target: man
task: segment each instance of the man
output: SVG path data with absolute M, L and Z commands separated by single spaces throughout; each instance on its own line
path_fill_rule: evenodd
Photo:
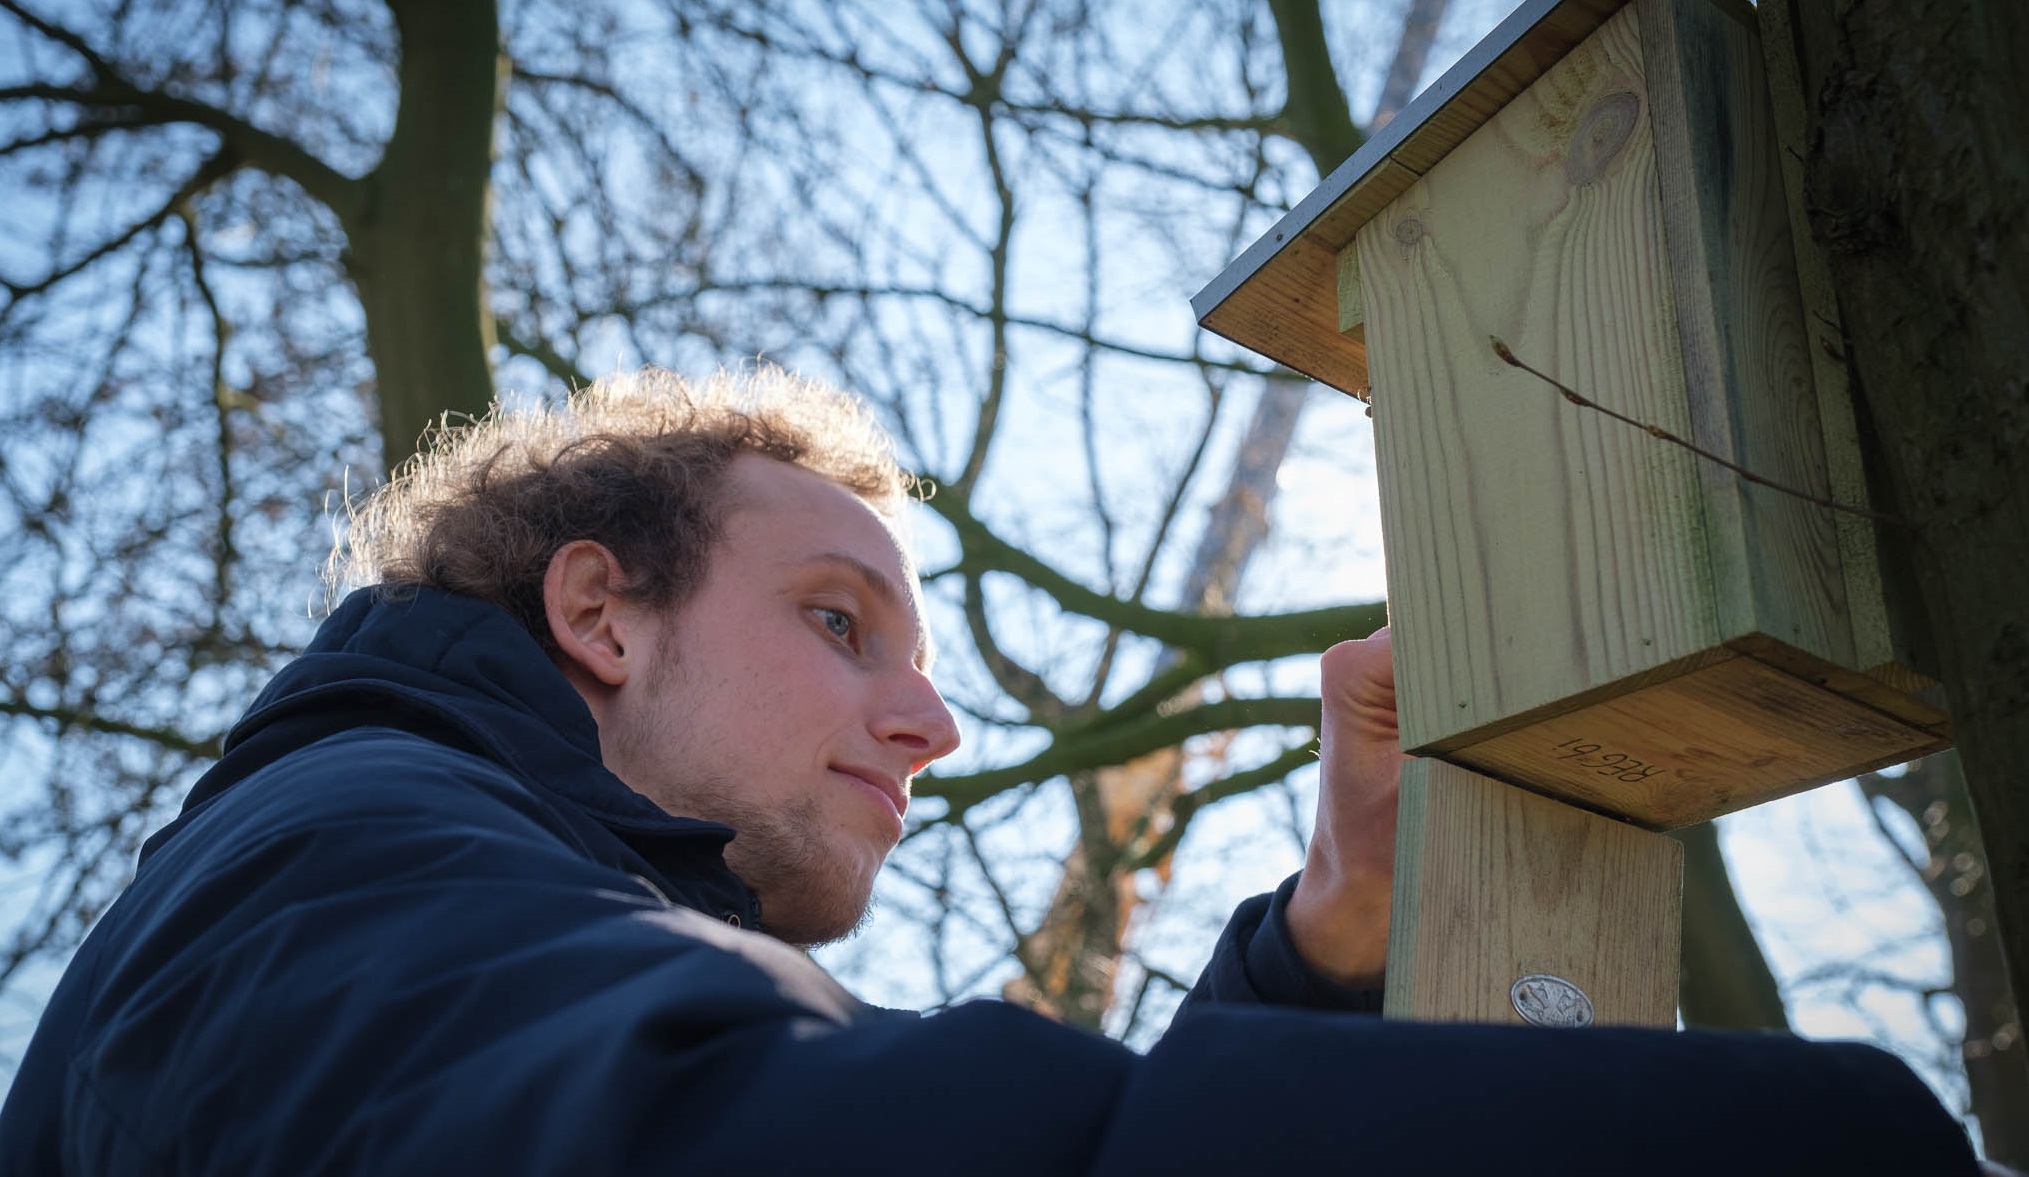
M 776 373 L 696 387 L 650 372 L 443 438 L 352 521 L 351 567 L 379 587 L 351 595 L 254 704 L 175 822 L 148 842 L 133 885 L 93 932 L 56 992 L 0 1116 L 0 1167 L 18 1174 L 1176 1173 L 1335 1170 L 1383 1172 L 1970 1173 L 1974 1165 L 1957 1128 L 1903 1066 L 1870 1048 L 1610 1029 L 1572 1033 L 1391 1023 L 1369 1016 L 1383 960 L 1396 768 L 1386 636 L 1326 655 L 1322 801 L 1308 869 L 1236 914 L 1178 1024 L 1148 1056 L 995 1002 L 919 1019 L 862 1006 L 795 949 L 848 934 L 863 916 L 878 867 L 900 838 L 910 776 L 958 744 L 953 721 L 933 687 L 915 573 L 896 529 L 905 485 L 877 433 L 847 400 Z

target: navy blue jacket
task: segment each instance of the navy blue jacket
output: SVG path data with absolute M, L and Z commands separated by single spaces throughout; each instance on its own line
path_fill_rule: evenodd
M 1769 1037 L 1419 1025 L 1289 1006 L 1356 1005 L 1364 1000 L 1307 974 L 1289 944 L 1277 897 L 1251 901 L 1233 920 L 1187 1010 L 1148 1055 L 990 1000 L 920 1019 L 863 1006 L 801 954 L 754 930 L 755 899 L 722 862 L 730 829 L 666 815 L 601 768 L 591 714 L 526 633 L 493 607 L 425 590 L 404 602 L 352 596 L 260 697 L 174 823 L 148 842 L 134 883 L 94 930 L 57 989 L 0 1114 L 0 1174 L 164 1174 L 1107 1174 L 1240 1172 L 1774 1174 L 1971 1174 L 1973 1162 L 1957 1126 L 1903 1065 L 1877 1050 Z

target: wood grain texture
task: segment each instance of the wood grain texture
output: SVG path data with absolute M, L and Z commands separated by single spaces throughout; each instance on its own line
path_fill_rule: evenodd
M 1623 7 L 1628 0 L 1567 0 L 1545 10 L 1520 38 L 1505 44 L 1499 30 L 1485 39 L 1445 76 L 1463 75 L 1442 102 L 1434 105 L 1390 155 L 1397 163 L 1423 175 L 1577 47 Z
M 1336 319 L 1336 274 L 1331 259 L 1351 243 L 1356 232 L 1435 162 L 1455 148 L 1628 0 L 1527 0 L 1485 38 L 1191 300 L 1203 327 L 1329 385 L 1351 393 L 1369 385 L 1364 348 L 1319 329 Z
M 1706 556 L 1699 476 L 1693 456 L 1605 416 L 1572 408 L 1544 383 L 1499 362 L 1487 340 L 1498 334 L 1521 356 L 1617 410 L 1683 434 L 1689 431 L 1635 15 L 1624 9 L 1362 229 L 1356 240 L 1366 313 L 1402 741 L 1412 750 L 1450 746 L 1456 736 L 1700 654 L 1722 642 Z
M 1823 498 L 1831 491 L 1776 142 L 1757 35 L 1750 24 L 1707 1 L 1636 0 L 1656 154 L 1663 230 L 1694 442 L 1769 479 Z M 1719 629 L 1725 638 L 1760 633 L 1853 670 L 1873 663 L 1857 661 L 1835 511 L 1748 481 L 1715 463 L 1701 463 L 1702 506 Z
M 1348 247 L 1338 255 L 1336 280 L 1339 329 L 1344 332 L 1363 326 L 1365 317 L 1364 302 L 1359 280 L 1356 251 Z
M 1355 242 L 1370 363 L 1403 743 L 1656 828 L 1672 828 L 1936 748 L 1949 730 L 1937 708 L 1868 675 L 1854 647 L 1837 533 L 1824 507 L 1750 483 L 1625 424 L 1565 403 L 1543 384 L 1492 357 L 1489 336 L 1613 410 L 1672 431 L 1782 482 L 1826 494 L 1825 453 L 1758 50 L 1746 16 L 1702 1 L 1636 0 L 1364 227 Z M 1620 755 L 1673 766 L 1669 792 L 1597 788 L 1539 752 L 1588 730 Z M 1701 710 L 1713 681 L 1736 694 Z
M 1804 103 L 1795 38 L 1785 4 L 1771 4 L 1756 12 L 1769 104 L 1795 257 L 1821 425 L 1825 438 L 1827 482 L 1835 500 L 1865 506 L 1873 505 L 1863 463 L 1839 307 L 1825 253 L 1812 236 L 1804 203 L 1803 159 L 1807 148 Z M 1874 524 L 1842 513 L 1836 521 L 1855 651 L 1854 665 L 1905 695 L 1936 687 L 1935 669 L 1916 653 L 1884 587 Z
M 1398 830 L 1397 858 L 1384 1009 L 1387 1017 L 1519 1023 L 1509 989 L 1523 974 L 1550 973 L 1577 984 L 1593 1002 L 1596 1024 L 1674 1025 L 1679 967 L 1682 848 L 1676 841 L 1531 794 L 1439 760 L 1417 760 L 1405 767 Z
M 1450 752 L 1448 758 L 1493 776 L 1653 830 L 1676 829 L 1948 747 L 1942 736 L 1828 688 L 1820 682 L 1729 648 L 1722 660 L 1645 687 L 1535 719 L 1494 737 Z M 1830 667 L 1843 681 L 1878 685 L 1858 673 Z
M 1937 684 L 1909 670 L 1913 684 L 1887 681 L 1883 670 L 1896 670 L 1900 667 L 1874 668 L 1859 673 L 1818 658 L 1805 652 L 1757 633 L 1728 641 L 1728 648 L 1883 713 L 1947 741 L 1952 740 L 1952 725 L 1939 691 L 1932 690 Z
M 1364 387 L 1367 379 L 1366 348 L 1338 332 L 1335 293 L 1336 251 L 1301 237 L 1284 250 L 1277 268 L 1258 274 L 1255 280 L 1200 319 L 1202 326 L 1327 385 L 1347 392 Z

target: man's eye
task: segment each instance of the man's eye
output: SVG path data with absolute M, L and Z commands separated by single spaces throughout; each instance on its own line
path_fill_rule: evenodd
M 818 612 L 827 631 L 836 637 L 843 639 L 850 636 L 854 627 L 854 620 L 851 615 L 841 610 L 829 608 L 820 608 Z

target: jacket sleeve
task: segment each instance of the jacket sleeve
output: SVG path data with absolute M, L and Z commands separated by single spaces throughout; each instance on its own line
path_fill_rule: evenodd
M 589 862 L 550 833 L 488 765 L 411 741 L 334 738 L 310 751 L 325 759 L 290 788 L 243 781 L 147 864 L 127 910 L 109 915 L 64 1088 L 66 1170 L 81 1173 L 887 1174 L 1107 1174 L 1296 1171 L 1708 1174 L 1973 1173 L 1957 1127 L 1901 1063 L 1865 1047 L 1632 1031 L 1571 1033 L 1413 1025 L 1258 1007 L 1208 1008 L 1181 1022 L 1148 1056 L 992 1001 L 920 1019 L 864 1016 L 801 953 L 656 902 L 623 873 Z
M 1210 962 L 1177 1011 L 1180 1019 L 1217 1004 L 1261 1004 L 1350 1013 L 1379 1013 L 1382 1007 L 1382 991 L 1345 987 L 1315 971 L 1301 958 L 1288 931 L 1286 907 L 1301 876 L 1300 872 L 1284 881 L 1274 893 L 1256 896 L 1240 904 L 1218 940 Z

